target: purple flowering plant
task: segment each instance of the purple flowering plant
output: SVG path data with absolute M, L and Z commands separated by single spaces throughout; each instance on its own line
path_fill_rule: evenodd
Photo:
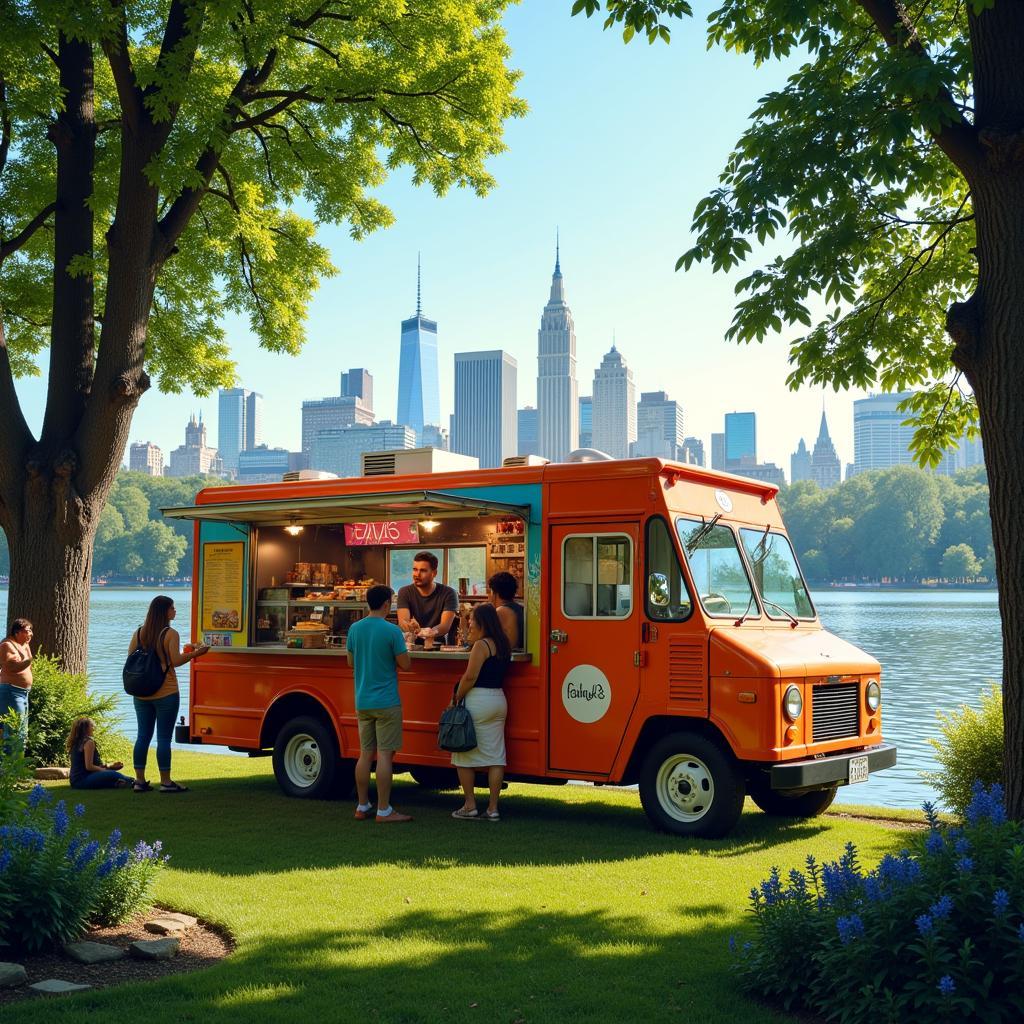
M 121 834 L 117 829 L 104 840 L 91 838 L 87 830 L 77 827 L 86 810 L 80 803 L 70 813 L 64 800 L 54 800 L 52 793 L 38 784 L 13 808 L 8 808 L 0 822 L 0 942 L 30 952 L 51 948 L 78 938 L 89 924 L 109 925 L 122 921 L 147 905 L 154 880 L 166 860 L 159 841 L 151 845 L 141 841 L 132 850 L 121 845 Z
M 879 1020 L 983 1020 L 998 1023 L 1024 1020 L 1024 825 L 1006 820 L 1001 787 L 976 784 L 961 825 L 946 828 L 931 805 L 924 805 L 928 829 L 897 854 L 888 854 L 871 870 L 861 867 L 856 848 L 850 843 L 836 862 L 820 864 L 808 856 L 804 870 L 792 870 L 785 878 L 777 868 L 749 894 L 756 934 L 751 942 L 729 944 L 740 981 L 749 993 L 790 1010 L 806 1011 L 840 1024 L 875 1024 Z

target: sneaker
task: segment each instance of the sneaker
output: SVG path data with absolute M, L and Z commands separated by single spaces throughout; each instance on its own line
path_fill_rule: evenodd
M 393 810 L 390 814 L 386 815 L 376 814 L 376 823 L 400 823 L 409 822 L 413 820 L 412 816 L 403 814 Z
M 357 807 L 354 813 L 354 820 L 369 820 L 374 818 L 376 814 L 375 810 L 372 805 L 366 810 L 361 810 Z

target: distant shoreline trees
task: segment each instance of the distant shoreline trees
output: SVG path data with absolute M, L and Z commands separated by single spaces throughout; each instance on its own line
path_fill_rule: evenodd
M 877 583 L 882 582 L 913 584 L 938 581 L 960 584 L 995 581 L 988 485 L 982 466 L 946 478 L 907 465 L 861 474 L 826 491 L 806 480 L 782 489 L 779 498 L 787 527 L 807 579 L 813 582 Z

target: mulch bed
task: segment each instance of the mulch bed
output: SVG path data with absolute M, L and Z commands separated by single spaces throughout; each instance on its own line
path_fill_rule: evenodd
M 143 960 L 128 956 L 120 960 L 96 965 L 81 964 L 60 952 L 46 953 L 14 957 L 0 950 L 0 959 L 22 963 L 28 974 L 28 984 L 12 988 L 0 988 L 0 1005 L 36 996 L 28 986 L 42 980 L 55 979 L 90 985 L 97 989 L 132 982 L 148 981 L 169 975 L 198 970 L 213 965 L 228 955 L 234 947 L 229 935 L 200 920 L 195 926 L 180 935 L 180 947 L 177 955 L 168 960 Z M 155 908 L 123 924 L 107 928 L 92 928 L 81 939 L 126 947 L 136 940 L 161 938 L 144 930 L 145 922 L 156 917 L 160 908 Z

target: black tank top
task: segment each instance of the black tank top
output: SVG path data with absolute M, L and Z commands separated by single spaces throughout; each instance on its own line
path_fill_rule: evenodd
M 494 654 L 490 654 L 481 667 L 475 687 L 482 688 L 498 689 L 502 688 L 507 669 L 510 662 L 510 658 L 500 658 Z M 490 651 L 492 642 L 484 640 Z
M 76 748 L 72 749 L 70 756 L 70 773 L 69 782 L 73 784 L 86 776 L 88 773 L 85 762 L 85 757 L 81 745 Z M 99 754 L 98 749 L 95 745 L 93 749 L 94 755 L 93 763 L 96 767 L 102 764 Z

